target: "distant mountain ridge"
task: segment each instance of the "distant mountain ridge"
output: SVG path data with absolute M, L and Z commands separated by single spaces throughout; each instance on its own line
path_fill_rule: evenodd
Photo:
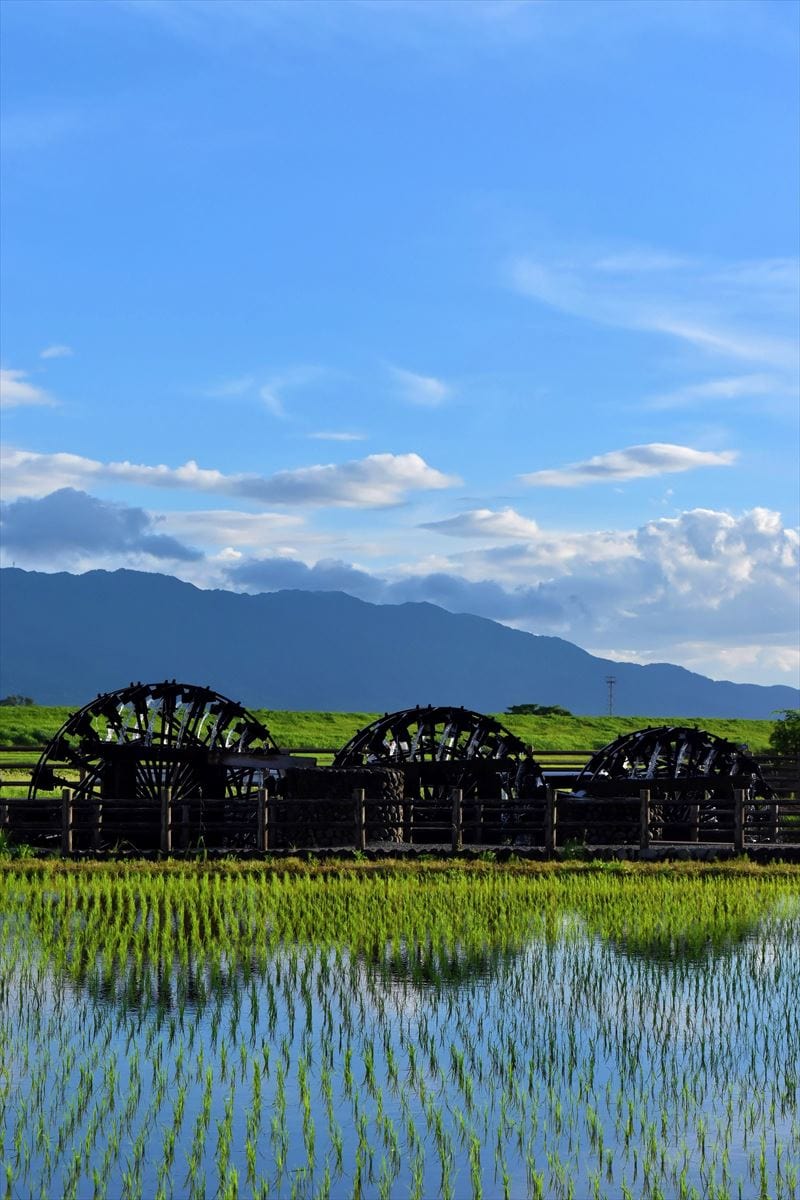
M 6 567 L 0 574 L 0 695 L 15 693 L 32 696 L 38 703 L 78 705 L 133 680 L 155 681 L 169 677 L 212 687 L 252 707 L 381 712 L 420 703 L 465 705 L 488 713 L 522 701 L 561 705 L 580 715 L 604 711 L 607 674 L 616 676 L 615 713 L 626 715 L 768 718 L 775 709 L 800 706 L 800 692 L 795 688 L 714 681 L 671 664 L 636 665 L 599 658 L 562 639 L 517 631 L 482 617 L 451 613 L 426 602 L 376 606 L 339 592 L 282 591 L 255 595 L 200 589 L 169 576 L 130 571 L 45 574 Z

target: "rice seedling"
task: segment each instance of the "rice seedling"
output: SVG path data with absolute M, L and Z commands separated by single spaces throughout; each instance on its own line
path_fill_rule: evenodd
M 10 1199 L 41 1195 L 381 1197 L 472 1196 L 790 1197 L 797 1194 L 800 1130 L 797 1064 L 800 1060 L 800 875 L 787 868 L 686 871 L 576 868 L 536 871 L 478 863 L 475 867 L 327 866 L 125 868 L 120 863 L 76 869 L 14 860 L 0 872 L 0 1097 L 5 1193 Z

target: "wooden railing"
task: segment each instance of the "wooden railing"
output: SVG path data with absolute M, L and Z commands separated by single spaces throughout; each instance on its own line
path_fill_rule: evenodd
M 0 824 L 19 843 L 28 839 L 65 854 L 139 847 L 167 855 L 199 849 L 269 853 L 275 850 L 310 847 L 364 851 L 371 845 L 426 845 L 458 851 L 465 847 L 539 847 L 550 857 L 566 845 L 625 845 L 645 850 L 654 845 L 728 846 L 740 852 L 752 845 L 800 846 L 800 802 L 795 794 L 752 800 L 745 787 L 736 787 L 728 798 L 699 797 L 691 780 L 668 798 L 632 784 L 600 799 L 581 796 L 549 784 L 544 797 L 526 800 L 466 797 L 455 787 L 446 798 L 433 801 L 372 799 L 360 788 L 344 799 L 289 799 L 264 787 L 247 799 L 182 797 L 176 800 L 168 787 L 150 801 L 83 797 L 64 787 L 59 800 L 6 799 L 0 803 Z M 376 825 L 389 833 L 388 839 L 373 836 Z M 304 821 L 310 814 L 312 805 L 317 827 Z

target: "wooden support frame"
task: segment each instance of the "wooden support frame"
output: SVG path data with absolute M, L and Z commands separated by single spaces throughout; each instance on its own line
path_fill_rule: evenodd
M 645 849 L 649 848 L 651 840 L 650 825 L 650 809 L 651 793 L 650 789 L 640 789 L 639 795 L 640 803 L 640 849 Z
M 172 830 L 173 820 L 172 787 L 164 787 L 161 792 L 161 852 L 167 854 L 172 854 Z
M 364 852 L 366 848 L 366 814 L 365 789 L 358 788 L 353 791 L 354 813 L 355 839 L 355 850 Z
M 402 805 L 402 820 L 403 842 L 409 844 L 413 844 L 414 824 L 414 803 L 413 799 L 405 798 Z
M 452 788 L 452 814 L 451 847 L 452 851 L 460 851 L 463 847 L 463 790 L 460 788 Z
M 257 808 L 257 828 L 256 845 L 259 852 L 266 853 L 270 848 L 270 806 L 270 799 L 269 788 L 265 785 L 258 789 Z
M 103 806 L 102 802 L 99 798 L 95 797 L 92 813 L 92 850 L 96 852 L 101 850 L 103 822 Z
M 548 783 L 546 793 L 545 822 L 545 845 L 547 857 L 553 857 L 555 853 L 557 844 L 557 824 L 558 790 Z
M 738 788 L 734 790 L 734 849 L 738 852 L 744 851 L 745 814 L 745 804 L 747 793 L 745 789 Z
M 73 851 L 73 832 L 74 810 L 73 806 L 74 792 L 72 788 L 63 788 L 61 813 L 62 817 L 61 836 L 61 851 L 63 855 L 71 855 Z

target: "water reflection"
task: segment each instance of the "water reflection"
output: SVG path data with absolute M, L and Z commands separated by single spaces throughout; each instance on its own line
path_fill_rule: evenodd
M 740 887 L 734 882 L 677 894 L 672 889 L 500 888 L 490 883 L 474 912 L 466 894 L 444 915 L 445 892 L 408 892 L 393 935 L 359 922 L 379 894 L 303 889 L 300 911 L 289 913 L 293 890 L 207 892 L 208 914 L 192 916 L 193 897 L 144 887 L 137 900 L 116 888 L 44 898 L 28 887 L 6 904 L 0 951 L 0 1067 L 6 1073 L 4 1151 L 13 1175 L 11 1195 L 82 1195 L 474 1196 L 693 1195 L 790 1196 L 800 1148 L 796 1062 L 800 1061 L 800 924 L 797 892 L 790 886 Z

